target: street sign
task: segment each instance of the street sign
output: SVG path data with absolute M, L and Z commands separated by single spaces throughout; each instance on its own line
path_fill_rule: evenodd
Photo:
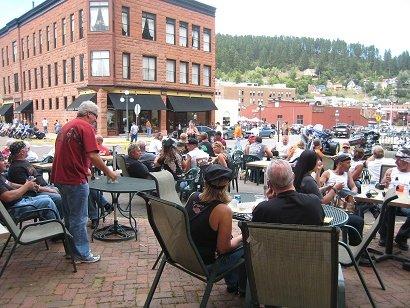
M 382 118 L 383 117 L 379 114 L 376 114 L 375 117 L 376 122 L 379 123 L 381 122 Z
M 137 117 L 140 113 L 141 111 L 141 106 L 138 104 L 136 104 L 134 108 L 134 111 Z

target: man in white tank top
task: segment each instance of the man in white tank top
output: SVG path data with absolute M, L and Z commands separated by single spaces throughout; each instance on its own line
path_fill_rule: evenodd
M 380 181 L 380 173 L 382 165 L 383 165 L 387 164 L 385 159 L 384 156 L 384 149 L 379 145 L 377 145 L 373 147 L 372 152 L 372 156 L 370 156 L 367 160 L 367 168 L 370 175 L 370 177 L 371 181 L 375 181 L 377 183 L 381 182 Z
M 407 195 L 410 188 L 410 148 L 405 148 L 396 152 L 396 167 L 391 168 L 387 170 L 381 183 L 386 185 L 386 187 L 393 185 L 393 187 L 399 185 L 403 185 L 405 190 L 407 190 Z M 410 237 L 410 208 L 400 208 L 401 212 L 407 216 L 406 220 L 399 230 L 395 238 L 395 241 L 400 249 L 407 251 L 409 247 L 406 240 Z M 380 235 L 380 239 L 379 244 L 384 247 L 386 238 L 386 227 L 383 223 L 379 231 Z

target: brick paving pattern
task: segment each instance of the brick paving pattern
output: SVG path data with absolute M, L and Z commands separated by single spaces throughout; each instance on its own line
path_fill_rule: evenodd
M 33 245 L 18 248 L 0 281 L 0 307 L 65 307 L 70 306 L 85 307 L 138 307 L 143 305 L 156 272 L 150 269 L 160 251 L 160 248 L 150 227 L 141 200 L 134 200 L 133 204 L 137 218 L 139 230 L 138 241 L 133 240 L 117 243 L 95 241 L 91 244 L 93 252 L 102 254 L 101 262 L 91 264 L 78 264 L 78 273 L 73 273 L 71 263 L 64 258 L 64 251 L 61 243 L 51 243 L 48 252 L 43 242 Z M 410 307 L 410 273 L 402 269 L 400 263 L 391 260 L 376 264 L 387 289 L 382 291 L 371 268 L 360 267 L 378 307 Z M 150 307 L 197 307 L 204 291 L 205 284 L 170 266 L 166 266 Z M 352 266 L 343 270 L 346 284 L 346 302 L 348 307 L 367 307 L 371 305 Z M 226 293 L 224 282 L 220 282 L 213 287 L 208 307 L 244 307 L 244 299 Z M 371 246 L 377 248 L 376 238 Z M 402 254 L 410 258 L 410 253 L 406 252 Z M 128 223 L 124 218 L 123 223 Z

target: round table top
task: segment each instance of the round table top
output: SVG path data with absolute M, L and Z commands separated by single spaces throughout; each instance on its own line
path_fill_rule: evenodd
M 155 181 L 146 179 L 127 177 L 119 177 L 118 182 L 112 183 L 107 183 L 107 176 L 100 176 L 95 179 L 90 181 L 89 184 L 90 189 L 93 189 L 105 192 L 118 193 L 129 193 L 155 190 L 156 188 Z

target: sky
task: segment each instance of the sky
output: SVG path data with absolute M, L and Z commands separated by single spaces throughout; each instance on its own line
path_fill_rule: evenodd
M 385 49 L 391 49 L 393 55 L 397 55 L 406 50 L 410 50 L 410 25 L 409 20 L 410 0 L 274 0 L 201 0 L 199 1 L 216 7 L 216 33 L 239 35 L 249 34 L 254 35 L 312 37 L 316 38 L 341 39 L 349 43 L 360 43 L 367 46 L 375 45 L 382 55 Z M 32 0 L 0 0 L 0 29 L 12 19 L 21 15 L 32 7 Z M 35 0 L 36 5 L 45 0 Z

